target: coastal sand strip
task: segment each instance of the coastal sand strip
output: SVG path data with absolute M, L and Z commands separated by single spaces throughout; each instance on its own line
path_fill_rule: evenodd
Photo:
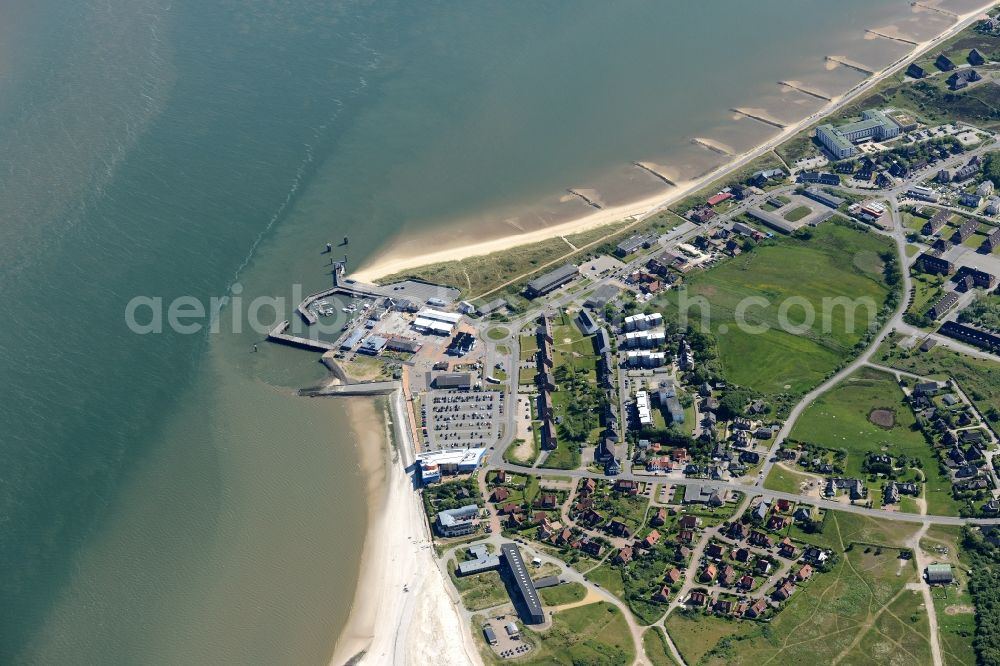
M 349 399 L 345 401 L 352 425 L 352 437 L 358 446 L 362 472 L 368 479 L 370 528 L 366 537 L 360 575 L 348 623 L 337 642 L 330 666 L 355 665 L 446 666 L 482 663 L 456 608 L 456 600 L 451 598 L 444 579 L 433 558 L 429 531 L 420 500 L 405 469 L 414 459 L 403 403 L 399 391 L 390 398 L 392 416 L 380 414 L 373 400 Z M 373 426 L 391 420 L 399 447 L 390 451 L 389 434 Z

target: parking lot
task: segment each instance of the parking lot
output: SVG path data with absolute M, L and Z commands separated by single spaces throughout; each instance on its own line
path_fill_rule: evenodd
M 509 625 L 514 624 L 517 618 L 512 615 L 502 615 L 487 621 L 483 626 L 491 626 L 498 642 L 491 647 L 500 658 L 512 658 L 521 657 L 530 652 L 532 648 L 531 644 L 522 641 L 519 632 L 512 634 L 505 629 Z
M 428 392 L 426 401 L 422 407 L 424 424 L 427 434 L 426 440 L 428 449 L 433 450 L 451 448 L 488 447 L 496 443 L 499 437 L 499 426 L 504 414 L 504 393 L 496 391 L 433 390 Z

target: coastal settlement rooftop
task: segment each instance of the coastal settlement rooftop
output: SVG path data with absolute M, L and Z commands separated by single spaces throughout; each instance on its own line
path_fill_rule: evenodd
M 570 281 L 579 274 L 579 269 L 575 264 L 569 263 L 529 282 L 526 288 L 526 292 L 529 298 L 533 298 L 547 294 Z

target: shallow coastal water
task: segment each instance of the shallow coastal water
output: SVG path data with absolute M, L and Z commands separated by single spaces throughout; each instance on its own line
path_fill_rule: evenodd
M 452 243 L 538 227 L 582 212 L 582 203 L 562 200 L 567 187 L 593 187 L 610 206 L 662 187 L 629 165 L 631 159 L 653 161 L 679 180 L 698 175 L 726 158 L 690 141 L 698 136 L 742 152 L 777 130 L 753 120 L 733 118 L 732 107 L 762 108 L 778 119 L 792 120 L 818 108 L 819 100 L 776 86 L 783 79 L 836 95 L 862 78 L 854 70 L 825 68 L 824 54 L 846 54 L 868 65 L 899 57 L 899 43 L 864 39 L 867 25 L 945 26 L 897 0 L 840 2 L 836 13 L 819 1 L 740 3 L 565 2 L 459 3 L 138 0 L 13 0 L 0 7 L 0 306 L 7 319 L 0 341 L 0 525 L 0 663 L 325 663 L 348 614 L 366 526 L 365 491 L 345 409 L 331 401 L 302 400 L 292 390 L 323 377 L 313 356 L 260 343 L 258 333 L 133 335 L 124 324 L 124 305 L 135 295 L 221 297 L 237 282 L 246 301 L 262 293 L 286 298 L 277 318 L 290 316 L 295 282 L 307 293 L 329 284 L 329 257 L 319 250 L 347 233 L 352 266 L 393 245 L 399 251 L 446 239 Z

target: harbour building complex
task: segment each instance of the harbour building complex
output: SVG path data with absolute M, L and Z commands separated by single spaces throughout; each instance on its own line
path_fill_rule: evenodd
M 877 109 L 870 109 L 863 112 L 861 120 L 836 127 L 830 124 L 825 124 L 818 127 L 816 131 L 816 136 L 820 143 L 837 159 L 845 159 L 855 154 L 857 150 L 854 144 L 865 139 L 873 138 L 877 140 L 883 140 L 898 136 L 901 131 L 900 126 L 882 111 Z

